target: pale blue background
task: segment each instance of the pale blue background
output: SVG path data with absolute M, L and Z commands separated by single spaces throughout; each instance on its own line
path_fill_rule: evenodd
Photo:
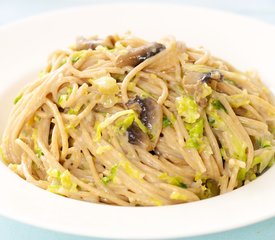
M 94 0 L 0 0 L 0 26 L 25 17 L 47 11 L 69 7 L 90 4 L 106 3 L 115 1 L 107 0 L 98 1 Z M 197 6 L 202 6 L 225 10 L 228 11 L 253 17 L 275 24 L 275 0 L 193 0 L 173 0 L 168 3 L 181 4 L 187 4 Z M 1 217 L 0 218 L 0 240 L 87 240 L 91 238 L 76 237 L 48 231 L 36 228 Z M 250 226 L 222 233 L 202 237 L 188 238 L 191 240 L 228 240 L 232 239 L 237 240 L 271 240 L 275 239 L 275 218 Z M 169 2 L 161 0 L 153 2 Z M 208 220 L 211 221 L 211 215 Z M 141 2 L 147 2 L 143 0 Z

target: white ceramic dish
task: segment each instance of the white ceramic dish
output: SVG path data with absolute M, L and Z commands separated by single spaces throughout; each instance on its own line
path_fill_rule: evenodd
M 79 8 L 56 12 L 39 16 L 1 28 L 0 33 L 0 64 L 1 68 L 0 97 L 0 132 L 1 134 L 7 120 L 7 115 L 12 106 L 12 100 L 19 90 L 44 64 L 48 55 L 57 48 L 66 46 L 72 42 L 77 35 L 90 35 L 94 34 L 103 35 L 116 32 L 122 33 L 130 29 L 137 35 L 154 40 L 164 35 L 171 34 L 191 45 L 203 45 L 216 55 L 228 60 L 241 69 L 254 67 L 258 69 L 266 83 L 271 87 L 275 86 L 272 81 L 275 77 L 274 67 L 275 59 L 275 28 L 264 23 L 222 12 L 177 5 L 103 5 Z M 136 208 L 120 207 L 93 204 L 67 199 L 37 188 L 22 180 L 7 169 L 4 165 L 0 163 L 0 214 L 33 225 L 53 230 L 74 234 L 95 237 L 126 239 L 156 239 L 193 236 L 227 230 L 256 222 L 270 217 L 275 216 L 275 167 L 271 169 L 252 183 L 228 194 L 198 202 L 173 206 Z

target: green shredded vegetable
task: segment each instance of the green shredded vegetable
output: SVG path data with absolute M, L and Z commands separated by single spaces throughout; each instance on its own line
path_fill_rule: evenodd
M 61 177 L 61 173 L 58 169 L 54 168 L 53 169 L 49 169 L 47 172 L 48 175 L 53 178 L 60 178 Z
M 48 176 L 48 180 L 52 183 L 48 186 L 48 191 L 52 191 L 51 192 L 63 195 L 64 190 L 72 193 L 77 192 L 77 184 L 73 182 L 72 177 L 69 171 L 67 170 L 61 173 L 61 171 L 57 169 L 53 168 L 52 168 L 47 171 Z
M 94 140 L 96 142 L 98 142 L 101 138 L 102 130 L 103 130 L 99 122 L 96 122 L 94 126 L 95 131 L 96 129 L 96 134 Z
M 40 157 L 44 156 L 44 154 L 40 148 L 36 147 L 35 152 L 35 153 L 38 158 L 42 158 Z
M 212 94 L 212 88 L 210 87 L 205 83 L 204 83 L 200 86 L 202 87 L 202 91 L 201 96 L 202 98 L 206 98 L 208 96 Z
M 203 123 L 203 119 L 201 119 L 196 122 L 192 124 L 185 124 L 187 131 L 188 129 L 189 134 L 189 138 L 187 139 L 185 147 L 190 148 L 192 148 L 201 149 L 204 144 L 203 141 L 203 128 L 204 130 Z
M 67 101 L 68 95 L 67 94 L 63 94 L 59 96 L 58 100 L 58 104 L 62 107 L 64 107 L 64 103 Z
M 16 104 L 22 99 L 23 95 L 23 93 L 21 93 L 14 99 L 13 103 Z
M 172 123 L 171 122 L 168 118 L 168 117 L 165 116 L 163 119 L 163 128 L 170 126 Z
M 211 103 L 215 109 L 220 110 L 225 110 L 223 111 L 227 112 L 226 109 L 221 102 L 217 99 L 213 99 L 213 101 Z
M 138 116 L 135 112 L 134 115 L 135 119 L 134 120 L 140 129 L 145 133 L 149 133 L 149 132 L 148 128 L 144 125 L 138 117 Z
M 194 181 L 198 182 L 196 181 L 202 181 L 203 183 L 207 181 L 205 180 L 209 179 L 200 172 L 196 172 L 194 179 Z
M 132 166 L 132 164 L 128 161 L 121 161 L 120 164 L 120 166 L 122 166 L 127 174 L 133 178 L 135 178 L 141 180 L 143 177 L 141 172 Z
M 253 160 L 252 167 L 258 165 L 259 169 L 258 168 L 259 173 L 263 172 L 266 168 L 272 166 L 274 162 L 274 150 L 268 149 L 264 149 L 261 153 L 255 156 Z
M 227 98 L 231 106 L 235 108 L 238 108 L 245 105 L 248 105 L 250 102 L 249 98 L 247 94 L 241 93 L 243 94 L 239 94 L 228 96 Z
M 237 137 L 238 136 L 228 135 L 230 136 L 232 141 L 231 140 L 234 150 L 233 157 L 239 160 L 241 160 L 245 162 L 247 159 L 247 152 L 246 154 L 247 147 L 246 143 Z
M 120 120 L 120 119 L 116 121 L 116 124 L 115 124 L 117 128 L 121 134 L 124 134 L 127 130 L 132 124 L 134 122 L 135 118 L 134 114 L 129 114 L 129 115 L 125 117 L 126 118 Z
M 67 63 L 67 59 L 63 59 L 60 63 L 59 67 L 60 67 Z
M 66 90 L 67 95 L 70 95 L 71 94 L 73 89 L 72 88 L 70 85 L 68 88 L 67 86 L 67 92 Z
M 211 105 L 208 108 L 207 115 L 208 113 L 208 121 L 210 125 L 214 128 L 219 129 L 225 129 L 225 125 L 222 119 L 219 115 L 216 109 L 212 108 Z
M 78 110 L 76 109 L 71 108 L 68 110 L 68 114 L 73 115 L 77 115 L 78 114 Z
M 147 128 L 141 121 L 138 117 L 137 113 L 133 111 L 133 112 L 129 114 L 125 117 L 117 120 L 115 125 L 117 130 L 122 134 L 124 134 L 127 130 L 132 124 L 134 122 L 136 123 L 141 130 L 145 133 L 149 133 L 149 130 Z
M 177 110 L 179 115 L 183 117 L 184 121 L 188 123 L 194 123 L 200 116 L 199 109 L 197 104 L 193 98 L 194 97 L 188 96 L 184 96 L 180 97 L 177 97 L 176 100 L 176 104 Z
M 71 63 L 77 63 L 75 62 L 79 61 L 79 59 L 83 57 L 86 52 L 87 51 L 82 50 L 82 51 L 75 52 L 74 55 L 75 56 L 73 56 L 71 61 L 73 62 Z
M 264 148 L 271 147 L 271 141 L 267 139 L 262 138 L 258 138 L 257 140 L 256 138 L 256 145 L 260 148 Z
M 244 181 L 246 177 L 247 170 L 244 168 L 240 168 L 238 172 L 237 179 L 240 181 Z
M 80 56 L 76 56 L 72 58 L 72 63 L 76 63 L 80 58 Z
M 115 177 L 118 169 L 118 165 L 114 165 L 110 170 L 110 172 L 108 176 L 105 176 L 101 179 L 104 184 L 106 185 L 114 180 Z
M 165 181 L 170 184 L 186 189 L 184 188 L 187 188 L 187 186 L 184 182 L 183 184 L 181 177 L 178 176 L 174 177 L 169 176 L 167 173 L 163 173 L 158 177 L 161 179 Z
M 72 92 L 72 88 L 71 86 L 67 87 L 66 92 L 67 93 L 61 94 L 58 98 L 58 103 L 63 109 L 65 106 L 65 104 L 69 97 Z

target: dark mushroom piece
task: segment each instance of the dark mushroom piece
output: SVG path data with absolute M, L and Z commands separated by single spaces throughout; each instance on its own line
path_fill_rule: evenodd
M 204 90 L 204 88 L 203 83 L 207 83 L 212 89 L 216 90 L 217 88 L 217 84 L 223 80 L 223 74 L 221 73 L 217 70 L 211 70 L 211 71 L 204 73 L 193 71 L 189 71 L 185 72 L 183 83 L 183 86 L 187 93 L 193 96 L 198 104 L 203 108 L 207 106 L 208 100 L 206 97 L 202 97 Z
M 212 80 L 218 81 L 222 81 L 224 77 L 222 73 L 217 70 L 213 70 L 207 73 L 204 73 L 201 78 L 200 81 L 203 82 L 207 83 Z
M 97 46 L 102 46 L 110 48 L 114 48 L 115 40 L 112 36 L 109 36 L 103 40 L 104 39 L 88 39 L 81 36 L 82 37 L 78 37 L 76 40 L 75 50 L 79 51 L 82 50 L 86 50 L 90 49 L 94 50 Z
M 187 71 L 185 74 L 184 79 L 184 84 L 194 84 L 202 82 L 203 83 L 210 83 L 212 80 L 217 81 L 222 81 L 224 77 L 222 73 L 217 70 L 211 70 L 211 71 L 204 73 L 191 71 Z
M 128 134 L 128 141 L 133 144 L 138 145 L 144 148 L 149 151 L 154 149 L 158 141 L 162 128 L 162 124 L 163 112 L 161 107 L 155 100 L 150 97 L 143 99 L 137 96 L 133 99 L 128 101 L 127 107 L 134 110 L 138 114 L 141 121 L 147 128 L 150 132 L 148 134 L 144 133 L 139 127 L 135 126 L 135 123 L 130 126 L 127 130 Z M 144 144 L 140 144 L 141 141 Z M 148 137 L 149 143 L 147 140 Z
M 141 63 L 147 59 L 159 53 L 165 49 L 165 47 L 163 44 L 155 42 L 154 42 L 144 46 L 142 46 L 138 48 L 130 49 L 128 53 L 126 54 L 120 55 L 116 60 L 116 66 L 120 67 L 129 66 L 130 66 L 134 67 Z
M 217 70 L 213 70 L 207 73 L 201 78 L 201 82 L 204 82 L 208 84 L 212 89 L 216 90 L 219 82 L 223 81 L 224 77 L 222 73 Z
M 138 145 L 143 148 L 149 151 L 152 147 L 152 144 L 148 135 L 143 132 L 138 126 L 136 123 L 134 123 L 127 129 L 128 141 L 128 142 L 134 145 Z

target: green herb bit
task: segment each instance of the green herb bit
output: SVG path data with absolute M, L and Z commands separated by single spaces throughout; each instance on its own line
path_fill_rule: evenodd
M 184 183 L 180 182 L 178 186 L 184 189 L 187 189 L 189 187 Z
M 238 173 L 237 178 L 239 181 L 244 181 L 246 177 L 247 171 L 245 168 L 240 168 Z
M 211 126 L 215 123 L 215 119 L 210 116 L 208 117 L 208 121 Z
M 73 115 L 77 115 L 78 114 L 78 110 L 71 108 L 68 110 L 68 114 Z
M 76 63 L 80 58 L 80 56 L 75 56 L 77 57 L 72 58 L 72 63 Z
M 60 63 L 59 67 L 60 67 L 67 63 L 67 59 L 63 59 Z
M 13 103 L 16 104 L 22 99 L 23 95 L 23 93 L 21 93 L 15 98 Z
M 35 153 L 38 158 L 42 158 L 40 157 L 44 156 L 44 154 L 40 148 L 36 148 L 38 149 L 35 149 Z
M 163 119 L 163 128 L 165 128 L 171 125 L 172 124 L 170 120 L 168 119 L 169 118 L 165 116 Z
M 270 141 L 266 139 L 260 138 L 261 139 L 257 139 L 256 142 L 259 147 L 260 148 L 264 148 L 271 147 L 271 141 Z
M 115 177 L 118 169 L 118 165 L 115 165 L 111 168 L 110 173 L 108 176 L 105 176 L 101 179 L 104 184 L 106 185 L 114 180 Z
M 64 107 L 64 103 L 67 101 L 68 97 L 68 95 L 67 94 L 63 94 L 59 96 L 58 100 L 58 104 L 62 107 Z
M 225 110 L 223 111 L 227 112 L 226 108 L 224 106 L 218 99 L 214 99 L 212 102 L 213 107 L 218 110 Z
M 74 53 L 74 57 L 73 55 L 71 62 L 72 60 L 72 63 L 75 63 L 81 59 L 79 58 L 81 58 L 86 55 L 87 52 L 84 50 L 80 51 L 78 51 Z
M 67 91 L 66 91 L 69 96 L 71 94 L 73 89 L 72 88 L 70 85 L 67 89 Z
M 131 114 L 129 115 L 125 118 L 123 120 L 119 120 L 116 122 L 116 126 L 119 130 L 121 134 L 124 134 L 127 130 L 132 124 L 134 122 L 135 118 L 134 114 Z
M 183 183 L 181 178 L 178 176 L 172 177 L 167 174 L 168 173 L 163 173 L 158 177 L 161 179 L 172 185 L 173 185 L 186 189 L 188 186 L 184 183 Z

